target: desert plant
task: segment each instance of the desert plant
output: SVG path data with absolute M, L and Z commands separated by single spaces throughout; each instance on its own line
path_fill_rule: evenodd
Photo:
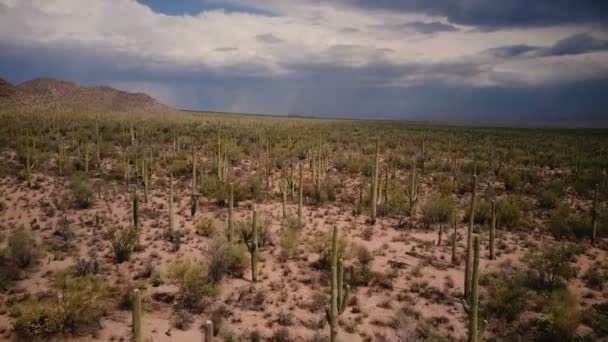
M 203 217 L 199 218 L 199 219 L 195 228 L 197 234 L 202 236 L 205 237 L 210 237 L 217 231 L 215 219 L 208 217 Z
M 557 244 L 552 244 L 548 246 L 544 246 L 542 250 L 531 250 L 524 256 L 523 261 L 527 265 L 528 281 L 531 286 L 536 289 L 546 291 L 550 291 L 563 286 L 565 282 L 576 275 L 576 272 L 570 263 L 573 253 L 571 249 Z
M 331 280 L 330 303 L 331 304 L 325 307 L 326 319 L 330 326 L 330 341 L 335 342 L 337 337 L 338 330 L 338 316 L 344 312 L 349 296 L 350 286 L 344 284 L 344 275 L 341 257 L 339 256 L 338 237 L 338 231 L 336 226 L 334 225 L 332 237 L 331 268 Z
M 209 246 L 209 265 L 207 271 L 207 278 L 213 283 L 217 283 L 226 275 L 237 277 L 242 277 L 246 262 L 245 250 L 242 245 L 233 244 L 228 241 L 222 236 L 216 236 L 211 242 Z
M 177 259 L 169 268 L 168 273 L 168 277 L 173 284 L 177 286 L 178 289 L 177 308 L 193 311 L 200 311 L 202 308 L 201 304 L 205 298 L 215 295 L 215 287 L 206 275 L 209 272 L 198 262 L 194 262 L 189 259 Z
M 445 197 L 437 195 L 430 198 L 425 204 L 422 209 L 423 213 L 423 221 L 427 227 L 431 225 L 438 224 L 444 224 L 449 222 L 452 217 L 455 206 L 454 201 L 449 197 Z
M 71 187 L 72 193 L 76 207 L 82 209 L 88 208 L 92 205 L 94 191 L 86 175 L 84 174 L 74 174 L 71 179 Z
M 114 256 L 114 258 L 117 263 L 121 263 L 128 260 L 130 255 L 138 244 L 139 240 L 139 232 L 136 227 L 132 226 L 125 229 L 122 229 L 115 231 L 111 240 L 111 245 Z
M 25 269 L 35 264 L 37 257 L 35 241 L 23 230 L 17 230 L 8 238 L 8 248 L 10 260 L 21 269 Z
M 48 296 L 34 297 L 17 307 L 17 317 L 13 326 L 15 331 L 19 336 L 28 337 L 48 337 L 62 333 L 78 334 L 85 331 L 97 329 L 100 325 L 100 320 L 105 312 L 110 296 L 109 288 L 104 279 L 96 276 L 74 277 L 60 275 L 54 282 L 53 289 Z

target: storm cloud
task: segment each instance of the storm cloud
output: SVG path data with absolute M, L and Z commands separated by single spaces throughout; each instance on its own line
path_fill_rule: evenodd
M 605 19 L 597 10 L 604 5 L 558 0 L 571 10 L 571 18 L 560 14 L 562 10 L 542 11 L 546 2 L 535 2 L 530 11 L 515 11 L 524 4 L 520 1 L 500 3 L 481 1 L 383 1 L 371 2 L 339 0 L 334 1 L 206 0 L 174 8 L 167 2 L 115 0 L 64 0 L 61 4 L 40 0 L 0 1 L 0 77 L 15 83 L 42 76 L 71 80 L 87 85 L 105 84 L 129 91 L 143 91 L 176 108 L 293 115 L 496 123 L 581 122 L 591 125 L 608 122 L 608 33 L 602 26 Z

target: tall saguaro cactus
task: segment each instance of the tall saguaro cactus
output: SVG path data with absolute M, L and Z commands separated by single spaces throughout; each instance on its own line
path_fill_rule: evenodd
M 204 342 L 212 342 L 213 340 L 213 323 L 211 320 L 207 320 L 205 323 L 205 337 Z
M 234 228 L 234 184 L 231 182 L 229 185 L 229 203 L 228 224 L 228 241 L 232 241 L 233 234 Z
M 303 176 L 302 163 L 300 163 L 299 170 L 299 182 L 298 197 L 299 195 L 298 204 L 298 224 L 303 227 L 303 217 L 302 213 L 303 209 Z
M 409 201 L 409 218 L 410 228 L 413 228 L 413 221 L 415 213 L 415 209 L 419 199 L 419 184 L 417 180 L 416 172 L 416 168 L 414 164 L 412 170 L 409 188 L 406 188 L 406 195 Z
M 472 190 L 472 195 L 470 211 L 469 220 L 469 224 L 467 232 L 467 248 L 466 257 L 464 287 L 464 295 L 468 302 L 470 298 L 472 276 L 473 258 L 472 251 L 473 236 L 474 220 L 476 204 L 476 198 L 477 176 L 474 174 L 472 178 L 473 185 Z
M 593 200 L 592 211 L 592 244 L 595 245 L 597 241 L 597 211 L 598 191 L 598 184 L 595 185 Z
M 139 289 L 134 289 L 132 293 L 132 342 L 143 342 L 142 321 L 142 310 L 141 295 Z
M 133 204 L 132 203 L 133 217 L 133 223 L 136 228 L 139 228 L 139 199 L 137 193 L 137 188 L 135 187 L 133 191 L 133 196 L 132 200 Z
M 252 235 L 250 240 L 246 241 L 247 248 L 251 255 L 251 266 L 252 280 L 255 284 L 257 282 L 258 258 L 258 236 L 257 217 L 257 213 L 254 207 L 252 215 L 252 229 L 251 233 Z
M 495 245 L 496 223 L 496 201 L 492 199 L 491 206 L 491 222 L 490 233 L 489 254 L 489 259 L 494 261 L 495 257 Z
M 171 172 L 169 183 L 170 183 L 170 187 L 168 203 L 169 213 L 169 228 L 168 226 L 169 231 L 169 235 L 170 237 L 174 229 L 174 215 L 173 200 L 174 196 L 173 181 L 173 175 Z
M 485 320 L 479 323 L 479 268 L 480 246 L 479 235 L 474 234 L 472 248 L 473 246 L 473 262 L 472 273 L 471 296 L 469 301 L 465 300 L 462 301 L 464 308 L 468 315 L 468 335 L 467 342 L 477 342 L 481 340 L 487 323 Z
M 344 312 L 350 291 L 350 286 L 348 285 L 344 286 L 342 260 L 339 256 L 338 244 L 337 242 L 338 234 L 337 227 L 334 226 L 332 238 L 331 284 L 331 294 L 330 305 L 325 307 L 326 313 L 326 318 L 330 326 L 330 341 L 335 342 L 337 337 L 338 327 L 338 316 Z
M 371 223 L 375 225 L 377 214 L 378 188 L 379 166 L 379 138 L 376 141 L 376 149 L 374 163 L 372 179 L 371 204 Z
M 456 265 L 457 261 L 457 254 L 456 250 L 457 244 L 457 217 L 456 213 L 454 213 L 452 221 L 453 230 L 452 239 L 452 252 L 451 259 L 452 265 Z

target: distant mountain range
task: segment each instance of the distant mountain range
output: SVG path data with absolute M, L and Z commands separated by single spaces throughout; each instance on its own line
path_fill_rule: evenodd
M 174 109 L 165 105 L 145 93 L 132 93 L 105 86 L 82 87 L 78 83 L 47 78 L 38 78 L 15 85 L 0 78 L 0 108 L 10 107 L 14 106 L 26 109 L 47 109 L 128 112 L 160 112 L 173 111 Z

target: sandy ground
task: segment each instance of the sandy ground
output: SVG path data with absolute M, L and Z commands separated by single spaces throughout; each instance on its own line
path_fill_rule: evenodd
M 225 305 L 226 315 L 222 324 L 223 331 L 241 335 L 255 330 L 268 337 L 279 327 L 286 327 L 296 341 L 311 340 L 318 332 L 327 335 L 329 331 L 322 306 L 315 305 L 313 297 L 327 294 L 329 276 L 311 266 L 318 256 L 311 248 L 315 241 L 327 234 L 335 224 L 350 242 L 366 246 L 373 255 L 372 270 L 392 277 L 392 286 L 371 285 L 354 289 L 349 306 L 340 318 L 341 341 L 407 341 L 406 335 L 418 324 L 427 324 L 453 341 L 463 339 L 466 331 L 465 314 L 459 300 L 463 291 L 464 263 L 455 266 L 451 264 L 450 228 L 445 226 L 442 244 L 437 247 L 437 226 L 426 231 L 417 220 L 414 229 L 398 229 L 398 219 L 381 217 L 373 227 L 366 223 L 366 216 L 353 216 L 351 208 L 345 206 L 327 205 L 320 207 L 306 206 L 304 212 L 306 224 L 301 233 L 297 250 L 293 257 L 283 261 L 278 237 L 284 228 L 280 199 L 256 205 L 258 212 L 270 221 L 273 243 L 261 250 L 259 282 L 253 285 L 248 267 L 242 279 L 226 278 L 221 282 L 219 294 L 209 309 L 197 317 L 187 330 L 172 328 L 173 305 L 154 300 L 157 293 L 175 293 L 177 289 L 172 285 L 152 287 L 148 279 L 138 279 L 138 275 L 150 264 L 162 274 L 176 258 L 186 257 L 203 262 L 207 257 L 207 246 L 210 240 L 194 233 L 195 223 L 203 216 L 215 218 L 221 227 L 227 219 L 227 209 L 218 207 L 204 197 L 195 217 L 190 217 L 188 179 L 176 184 L 175 226 L 185 234 L 184 241 L 176 253 L 161 236 L 168 223 L 167 208 L 167 192 L 153 184 L 148 200 L 140 203 L 142 223 L 140 241 L 144 250 L 134 253 L 127 262 L 117 265 L 113 261 L 109 242 L 101 236 L 111 227 L 127 227 L 131 221 L 131 196 L 122 186 L 111 188 L 88 209 L 72 209 L 64 202 L 70 188 L 65 180 L 36 174 L 36 187 L 28 188 L 24 182 L 11 178 L 0 179 L 0 197 L 6 208 L 0 212 L 0 233 L 5 236 L 22 227 L 36 237 L 43 255 L 41 262 L 26 279 L 18 282 L 13 290 L 0 295 L 0 340 L 10 340 L 12 319 L 7 303 L 24 294 L 46 291 L 53 274 L 74 265 L 79 258 L 95 253 L 101 261 L 103 275 L 118 288 L 139 287 L 144 289 L 144 328 L 147 341 L 202 341 L 201 323 L 208 318 L 212 308 Z M 482 235 L 481 272 L 496 270 L 505 262 L 518 265 L 521 257 L 532 243 L 544 243 L 549 237 L 536 233 L 514 233 L 499 231 L 499 238 L 503 246 L 494 262 L 487 259 L 487 234 Z M 130 337 L 131 312 L 113 307 L 102 321 L 102 328 L 93 336 L 71 337 L 70 341 L 128 341 Z M 75 235 L 73 249 L 65 255 L 48 251 L 48 242 L 52 239 L 61 211 L 58 207 L 67 207 L 66 214 Z M 607 295 L 586 288 L 579 279 L 569 285 L 583 305 L 589 305 Z M 592 248 L 576 262 L 581 275 L 597 260 L 606 260 L 606 252 Z M 398 329 L 393 328 L 393 321 L 404 307 L 418 312 L 421 318 L 408 320 Z M 458 256 L 464 258 L 466 224 L 458 223 Z M 236 209 L 237 219 L 250 218 L 248 203 L 241 203 Z M 252 305 L 246 298 L 257 292 L 263 292 L 262 304 Z M 430 176 L 423 184 L 423 194 L 429 194 Z M 463 209 L 468 196 L 459 196 L 459 207 Z M 296 204 L 290 203 L 287 210 L 295 216 Z M 365 240 L 365 230 L 373 229 L 371 239 Z M 100 228 L 94 226 L 96 214 L 101 220 Z M 345 184 L 350 185 L 357 181 L 349 179 Z M 584 296 L 594 291 L 594 298 Z M 346 189 L 355 193 L 355 186 Z

